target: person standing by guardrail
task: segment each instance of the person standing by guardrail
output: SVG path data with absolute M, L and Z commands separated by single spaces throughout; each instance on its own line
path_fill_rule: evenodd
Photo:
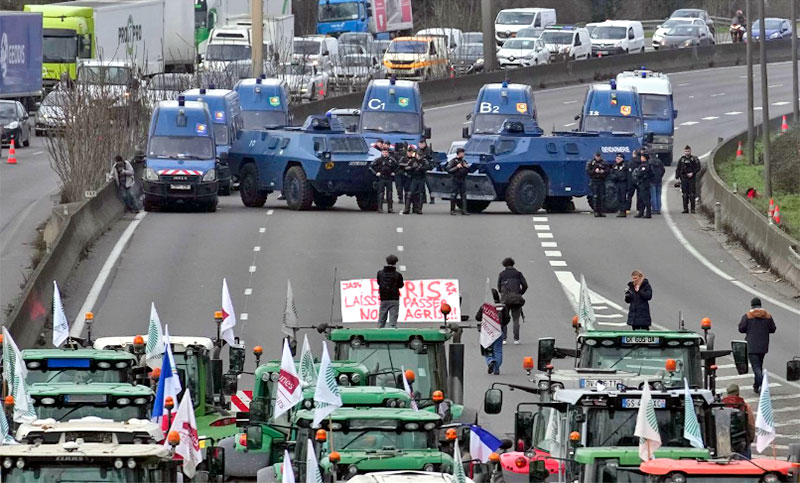
M 134 192 L 135 187 L 134 174 L 134 170 L 130 162 L 123 159 L 121 155 L 116 155 L 111 169 L 110 177 L 114 179 L 117 185 L 120 194 L 126 206 L 126 211 L 130 211 L 135 213 L 139 212 L 138 204 Z
M 682 213 L 695 213 L 696 197 L 696 178 L 701 169 L 700 159 L 692 154 L 691 148 L 688 144 L 684 150 L 684 154 L 679 160 L 677 164 L 675 177 L 679 180 L 682 193 L 683 203 L 683 209 Z
M 763 364 L 765 356 L 768 352 L 770 334 L 776 333 L 776 325 L 771 315 L 761 307 L 761 299 L 757 297 L 751 300 L 751 309 L 742 316 L 738 328 L 740 333 L 746 334 L 745 338 L 748 343 L 748 357 L 754 373 L 754 384 L 753 389 L 756 394 L 760 394 L 761 386 L 763 379 Z

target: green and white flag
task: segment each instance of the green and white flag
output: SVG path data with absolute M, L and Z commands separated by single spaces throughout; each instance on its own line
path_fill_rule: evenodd
M 688 440 L 693 447 L 700 449 L 704 448 L 701 432 L 694 406 L 693 400 L 690 394 L 688 382 L 687 378 L 684 378 L 685 385 L 684 422 L 684 428 L 683 437 Z
M 4 326 L 2 330 L 3 336 L 3 377 L 6 381 L 8 386 L 8 392 L 15 400 L 14 406 L 13 419 L 17 422 L 30 422 L 37 419 L 32 400 L 28 393 L 25 383 L 25 379 L 27 375 L 27 369 L 22 358 L 21 353 L 8 330 Z
M 282 483 L 295 483 L 295 476 L 290 457 L 290 455 L 287 449 L 285 449 L 284 458 L 282 464 Z
M 548 423 L 545 436 L 549 446 L 549 452 L 552 457 L 557 458 L 564 458 L 563 454 L 560 433 L 560 428 L 561 424 L 560 419 L 560 414 L 555 408 L 550 408 L 550 414 L 548 419 Z
M 53 284 L 53 312 L 52 310 L 53 326 L 52 341 L 54 346 L 58 347 L 69 338 L 69 328 L 68 321 L 66 316 L 57 283 L 54 279 Z
M 317 382 L 314 396 L 315 406 L 312 427 L 317 427 L 324 418 L 343 405 L 340 392 L 331 363 L 327 348 L 327 344 L 323 341 L 323 348 L 320 366 L 320 373 Z
M 579 324 L 586 330 L 595 330 L 596 319 L 589 293 L 589 290 L 583 274 L 581 274 L 578 314 Z
M 304 334 L 304 339 L 300 358 L 299 375 L 300 380 L 304 387 L 308 387 L 316 384 L 317 377 L 316 368 L 315 369 L 313 354 L 311 350 L 307 334 Z
M 661 441 L 656 414 L 649 387 L 649 383 L 645 379 L 638 412 L 634 435 L 639 437 L 639 456 L 644 462 L 654 458 L 654 453 L 661 445 Z
M 453 456 L 454 462 L 453 470 L 454 480 L 455 483 L 466 483 L 466 477 L 465 473 L 458 441 L 456 440 L 454 447 L 454 452 Z
M 162 329 L 162 325 L 154 304 L 151 301 L 151 308 L 147 342 L 146 347 L 146 361 L 148 366 L 152 369 L 161 368 L 163 355 L 165 350 L 164 338 Z
M 755 426 L 756 440 L 756 450 L 760 453 L 770 445 L 774 440 L 776 436 L 774 417 L 768 380 L 767 371 L 764 369 L 760 395 L 758 403 L 758 412 L 756 416 Z
M 19 443 L 11 436 L 9 424 L 5 415 L 5 411 L 0 411 L 0 445 L 15 444 Z
M 14 375 L 16 371 L 17 356 L 20 352 L 13 339 L 5 326 L 2 327 L 3 341 L 3 377 L 8 384 L 9 393 L 13 392 Z M 23 374 L 23 378 L 27 376 L 27 368 L 23 365 L 20 369 Z
M 323 483 L 322 478 L 313 443 L 310 438 L 308 440 L 308 447 L 306 461 L 306 483 Z
M 284 313 L 282 323 L 282 331 L 288 336 L 294 336 L 295 329 L 298 327 L 298 321 L 299 317 L 295 303 L 291 283 L 288 279 L 287 281 L 287 289 Z

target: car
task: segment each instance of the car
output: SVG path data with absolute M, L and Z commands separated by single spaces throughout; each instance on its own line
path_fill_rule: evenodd
M 531 39 L 531 38 L 535 39 L 540 37 L 542 32 L 543 32 L 544 28 L 538 27 L 527 27 L 519 30 L 516 34 L 516 38 L 526 38 Z
M 450 72 L 449 59 L 450 52 L 446 44 L 447 37 L 438 35 L 433 36 L 397 37 L 393 39 L 382 61 L 388 74 L 414 80 L 428 80 L 434 78 L 444 78 Z
M 464 44 L 456 48 L 451 57 L 451 63 L 457 74 L 463 74 L 477 72 L 483 70 L 483 44 L 471 43 L 469 44 Z
M 329 75 L 323 71 L 315 64 L 305 64 L 293 62 L 282 64 L 281 69 L 278 75 L 287 82 L 292 96 L 297 99 L 310 101 L 325 98 L 328 92 L 329 80 Z
M 602 56 L 616 54 L 636 53 L 645 51 L 645 41 L 643 28 L 641 22 L 637 21 L 617 20 L 607 21 L 597 25 L 590 35 L 593 55 Z
M 457 154 L 457 150 L 464 147 L 468 141 L 453 141 L 447 153 L 447 160 L 449 161 L 455 158 Z
M 344 55 L 340 55 L 332 68 L 331 80 L 334 86 L 338 89 L 363 89 L 372 79 L 384 77 L 378 58 L 374 55 L 366 53 L 349 53 Z
M 702 25 L 679 25 L 665 32 L 664 36 L 660 43 L 660 48 L 682 48 L 698 46 L 709 46 L 715 43 L 713 37 L 706 26 Z
M 0 103 L 0 123 L 3 127 L 2 136 L 2 145 L 9 145 L 13 139 L 16 147 L 22 146 L 27 147 L 30 143 L 31 132 L 28 113 L 20 102 L 9 100 L 2 100 Z
M 52 91 L 44 98 L 39 107 L 36 114 L 35 131 L 35 136 L 48 135 L 62 130 L 66 127 L 65 107 L 69 100 L 69 94 L 57 89 Z
M 548 63 L 552 52 L 546 48 L 543 39 L 534 39 L 514 38 L 506 41 L 503 46 L 497 53 L 497 60 L 501 68 L 524 67 Z
M 376 40 L 375 43 L 376 54 L 381 58 L 383 57 L 389 47 L 391 40 L 384 39 L 380 40 Z
M 483 32 L 463 32 L 463 42 L 466 44 L 483 44 Z
M 766 40 L 777 40 L 792 37 L 793 30 L 791 26 L 792 24 L 788 19 L 778 18 L 765 18 Z M 755 20 L 752 25 L 751 30 L 754 40 L 760 40 L 760 20 Z M 745 39 L 748 39 L 748 33 L 745 33 Z
M 715 29 L 714 22 L 707 10 L 690 8 L 676 9 L 670 16 L 670 18 L 699 18 L 705 23 L 712 35 L 715 33 Z
M 585 26 L 590 35 L 590 37 L 592 33 L 597 26 L 602 24 L 602 22 L 594 22 L 592 23 L 587 23 Z
M 549 51 L 551 62 L 560 56 L 573 60 L 586 59 L 590 57 L 592 49 L 590 37 L 587 29 L 570 26 L 550 26 L 543 31 L 540 37 Z
M 665 33 L 672 28 L 679 25 L 705 25 L 704 21 L 698 18 L 682 17 L 675 17 L 667 19 L 664 23 L 657 26 L 652 38 L 652 45 L 655 50 L 658 50 Z

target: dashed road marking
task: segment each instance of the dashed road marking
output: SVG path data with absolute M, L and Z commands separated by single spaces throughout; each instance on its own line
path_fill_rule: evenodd
M 702 120 L 714 120 L 720 118 L 716 116 L 710 116 L 702 118 Z
M 43 151 L 37 151 L 33 153 L 37 156 L 43 154 Z
M 404 265 L 400 265 L 399 267 L 399 271 L 404 272 L 406 271 L 406 266 Z
M 252 295 L 252 288 L 247 288 L 246 290 L 245 288 L 244 294 L 245 296 L 249 296 Z
M 677 85 L 680 87 L 682 87 L 687 86 L 693 84 L 690 82 L 684 82 L 686 83 L 681 83 Z
M 730 116 L 742 114 L 742 112 L 738 111 L 729 111 L 731 112 L 726 112 L 725 115 L 730 115 Z
M 548 221 L 548 217 L 544 216 L 534 216 L 533 218 L 533 222 L 546 222 Z
M 262 234 L 266 232 L 266 227 L 262 227 L 260 228 L 259 229 L 259 233 L 263 233 Z
M 249 273 L 254 273 L 256 271 L 256 267 L 255 265 L 251 265 L 249 268 Z
M 551 266 L 556 267 L 566 267 L 567 265 L 566 261 L 560 260 L 550 260 L 549 263 Z
M 778 101 L 780 102 L 775 102 L 770 105 L 777 106 L 781 106 L 789 104 L 789 102 L 787 101 Z
M 541 239 L 545 238 L 550 239 L 554 238 L 554 237 L 552 233 L 548 233 L 545 232 L 541 233 L 537 233 L 537 237 Z
M 240 320 L 244 321 L 248 320 L 249 316 L 249 314 L 247 313 L 241 313 L 240 316 Z
M 711 95 L 710 97 L 716 97 L 725 95 L 725 93 L 723 92 L 719 93 L 716 93 Z
M 562 256 L 562 252 L 557 250 L 546 250 L 545 252 L 545 256 L 548 257 L 560 257 Z
M 542 249 L 543 248 L 554 248 L 558 247 L 558 246 L 557 242 L 541 242 Z
M 681 126 L 689 126 L 694 125 L 699 123 L 695 121 L 688 121 L 686 122 L 681 123 Z
M 403 252 L 404 250 L 404 246 L 402 245 L 398 245 L 397 247 L 397 251 L 399 252 Z
M 403 227 L 397 227 L 396 230 L 397 233 L 402 233 L 403 231 Z
M 761 106 L 756 107 L 752 108 L 756 111 L 759 111 L 763 109 Z
M 774 84 L 772 85 L 768 85 L 768 88 L 774 88 L 781 87 L 784 85 L 782 84 Z
M 259 246 L 254 246 L 253 251 L 255 252 L 259 252 L 261 251 L 261 247 Z
M 570 127 L 576 125 L 576 123 L 574 122 L 570 122 L 572 123 L 564 124 L 564 127 Z
M 568 101 L 564 101 L 563 104 L 572 104 L 577 102 L 577 100 L 572 100 Z
M 550 231 L 550 226 L 548 225 L 534 225 L 534 229 L 537 231 Z
M 274 210 L 272 209 L 269 210 L 265 213 L 268 215 L 272 215 L 274 212 Z

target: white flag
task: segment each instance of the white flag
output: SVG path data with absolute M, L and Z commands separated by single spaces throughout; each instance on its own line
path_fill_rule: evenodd
M 288 450 L 285 450 L 284 458 L 282 464 L 282 483 L 295 483 L 295 477 L 290 457 Z
M 151 302 L 151 308 L 147 342 L 145 351 L 146 363 L 151 369 L 160 368 L 162 364 L 162 358 L 165 349 L 164 340 L 161 322 L 153 302 Z
M 223 320 L 220 327 L 222 338 L 227 342 L 229 346 L 236 346 L 233 329 L 236 324 L 236 316 L 230 295 L 227 284 L 226 279 L 223 279 L 222 294 L 222 306 Z
M 453 473 L 454 477 L 453 479 L 455 483 L 466 483 L 466 477 L 465 473 L 458 441 L 456 440 L 454 447 L 454 452 L 453 456 L 454 462 Z
M 414 395 L 409 382 L 406 376 L 406 372 L 403 366 L 401 366 L 401 370 L 404 390 L 411 398 L 410 403 L 410 407 L 417 411 L 418 411 L 418 406 L 415 400 Z
M 563 458 L 563 456 L 560 433 L 561 421 L 560 413 L 554 408 L 550 408 L 550 413 L 545 435 L 545 439 L 549 445 L 550 455 L 555 458 Z
M 661 445 L 661 441 L 656 414 L 649 387 L 649 383 L 645 379 L 642 393 L 636 423 L 634 435 L 639 437 L 639 456 L 644 462 L 654 458 L 654 453 Z
M 10 433 L 10 428 L 9 424 L 5 415 L 5 411 L 0 411 L 0 445 L 15 444 L 19 444 Z
M 772 443 L 776 436 L 774 417 L 768 380 L 767 371 L 764 369 L 760 395 L 758 403 L 758 411 L 755 422 L 756 444 L 756 450 L 760 453 Z
M 313 354 L 311 350 L 307 334 L 304 334 L 304 339 L 300 359 L 299 375 L 302 385 L 306 387 L 316 384 L 317 378 L 316 367 L 315 369 Z
M 284 344 L 276 397 L 275 398 L 275 407 L 273 419 L 276 419 L 296 405 L 300 403 L 303 397 L 302 393 L 302 389 L 295 365 L 287 339 L 284 339 Z
M 579 295 L 579 305 L 578 310 L 579 324 L 586 330 L 595 330 L 596 317 L 593 308 L 589 293 L 589 290 L 583 274 L 581 274 L 580 290 Z
M 13 411 L 13 420 L 17 422 L 30 422 L 36 419 L 36 415 L 31 397 L 27 391 L 25 380 L 27 376 L 27 368 L 22 358 L 21 353 L 5 325 L 2 329 L 3 335 L 3 377 L 6 381 L 8 386 L 8 393 L 14 397 L 15 403 Z
M 180 436 L 180 442 L 175 448 L 175 454 L 180 455 L 183 461 L 183 472 L 187 477 L 192 478 L 195 476 L 196 468 L 202 461 L 203 457 L 200 448 L 198 436 L 198 430 L 194 412 L 194 408 L 190 395 L 190 389 L 187 387 L 180 402 L 177 412 L 170 427 L 170 431 L 177 431 Z M 165 440 L 163 444 L 169 448 L 169 442 Z
M 298 315 L 293 295 L 292 285 L 290 281 L 287 281 L 287 290 L 284 314 L 282 324 L 282 331 L 289 336 L 294 336 L 294 331 L 291 329 L 298 327 Z
M 327 348 L 327 344 L 323 341 L 323 348 L 320 366 L 320 374 L 317 380 L 314 397 L 315 405 L 314 415 L 312 427 L 317 427 L 322 420 L 338 408 L 343 405 L 340 392 L 331 363 Z
M 308 446 L 306 462 L 306 483 L 321 483 L 323 482 L 313 444 L 310 438 L 308 440 Z
M 52 316 L 53 320 L 53 335 L 52 339 L 54 347 L 58 347 L 69 338 L 69 327 L 58 287 L 57 282 L 53 280 L 53 312 Z
M 693 447 L 700 449 L 704 448 L 701 432 L 694 406 L 693 400 L 689 391 L 688 379 L 684 377 L 685 387 L 685 400 L 684 404 L 685 408 L 683 437 L 688 440 Z
M 18 355 L 20 352 L 11 335 L 5 326 L 2 327 L 3 341 L 3 378 L 7 381 L 9 392 L 13 392 L 13 382 L 17 364 Z M 27 368 L 24 364 L 20 369 L 23 375 L 23 378 L 27 377 Z
M 485 348 L 490 347 L 498 338 L 502 336 L 502 327 L 499 313 L 495 304 L 491 289 L 491 282 L 487 277 L 486 282 L 484 302 L 482 306 L 482 319 L 480 329 L 480 345 Z

